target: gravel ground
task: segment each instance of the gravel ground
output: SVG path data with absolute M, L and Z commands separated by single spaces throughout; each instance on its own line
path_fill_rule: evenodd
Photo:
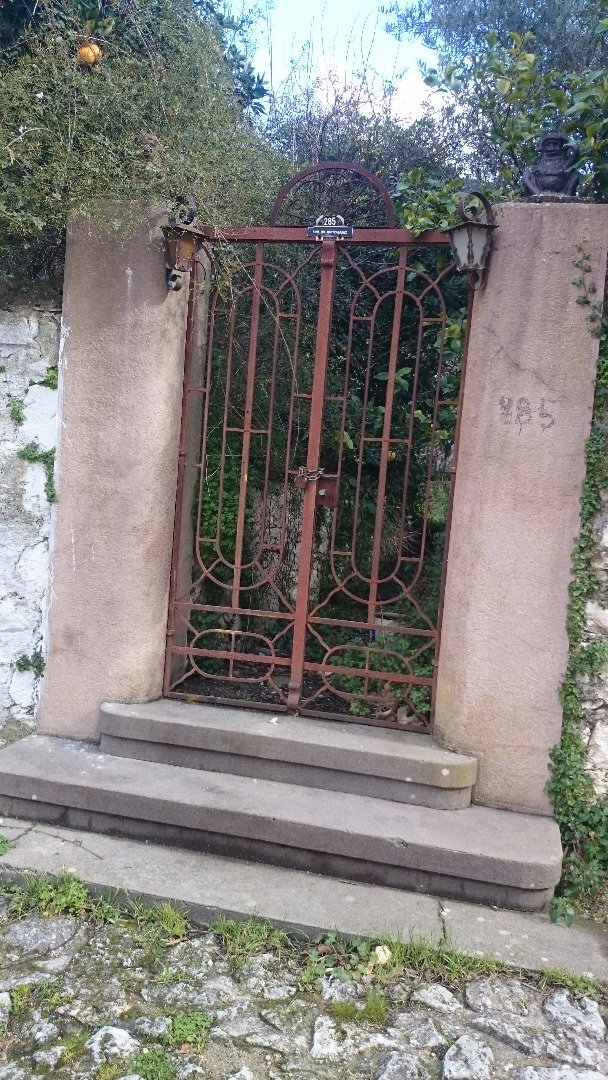
M 303 963 L 307 952 L 276 940 L 273 951 L 261 940 L 259 952 L 237 957 L 221 934 L 191 929 L 181 940 L 153 937 L 143 918 L 101 923 L 86 919 L 30 913 L 19 919 L 9 914 L 8 904 L 0 901 L 0 1080 L 24 1080 L 44 1074 L 63 1080 L 173 1080 L 201 1077 L 211 1080 L 266 1080 L 363 1077 L 378 1080 L 441 1078 L 445 1080 L 493 1080 L 496 1076 L 522 1080 L 597 1080 L 608 1075 L 608 1047 L 600 993 L 590 996 L 568 989 L 542 986 L 519 975 L 491 974 L 469 979 L 425 980 L 406 967 L 389 979 L 381 977 L 387 954 L 376 948 L 348 982 L 325 969 L 332 963 L 331 945 L 314 954 L 314 971 Z

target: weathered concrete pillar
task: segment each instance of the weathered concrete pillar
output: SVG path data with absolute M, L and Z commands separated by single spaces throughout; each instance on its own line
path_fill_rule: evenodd
M 498 209 L 498 227 L 487 288 L 475 296 L 464 398 L 437 686 L 435 734 L 444 745 L 478 755 L 477 802 L 545 814 L 552 812 L 545 788 L 550 750 L 560 737 L 561 720 L 559 692 L 567 661 L 566 621 L 572 552 L 579 527 L 580 498 L 585 471 L 585 442 L 590 432 L 598 342 L 591 332 L 587 308 L 576 303 L 580 291 L 573 283 L 578 242 L 589 256 L 598 299 L 602 298 L 608 235 L 608 207 L 596 204 L 506 204 Z
M 167 293 L 160 218 L 149 216 L 134 235 L 121 242 L 115 233 L 82 223 L 71 226 L 68 237 L 63 310 L 63 345 L 60 361 L 60 428 L 57 465 L 58 497 L 52 537 L 50 602 L 48 613 L 46 670 L 37 721 L 39 731 L 94 739 L 98 730 L 97 708 L 102 700 L 146 701 L 161 693 L 181 406 L 187 288 L 179 293 Z

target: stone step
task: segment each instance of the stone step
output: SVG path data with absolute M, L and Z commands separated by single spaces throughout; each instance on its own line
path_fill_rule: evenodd
M 440 810 L 255 778 L 195 770 L 104 754 L 94 745 L 35 734 L 0 751 L 0 813 L 63 825 L 198 849 L 202 851 L 312 871 L 336 877 L 531 910 L 541 909 L 550 897 L 560 875 L 561 851 L 558 828 L 551 819 L 475 806 L 463 811 Z
M 441 749 L 429 735 L 311 718 L 161 699 L 147 704 L 102 704 L 100 713 L 101 747 L 104 752 L 189 768 L 240 775 L 445 809 L 460 809 L 469 806 L 477 769 L 476 758 Z

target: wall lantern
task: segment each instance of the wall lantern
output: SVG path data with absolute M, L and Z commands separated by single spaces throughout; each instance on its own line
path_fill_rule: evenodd
M 483 287 L 486 281 L 493 239 L 493 232 L 497 226 L 492 208 L 487 198 L 479 192 L 472 192 L 462 196 L 458 204 L 457 211 L 463 222 L 446 230 L 458 270 L 467 275 L 470 287 L 475 290 Z
M 193 268 L 195 256 L 201 247 L 201 238 L 199 234 L 189 228 L 196 217 L 197 209 L 193 199 L 180 196 L 177 200 L 178 206 L 184 208 L 177 210 L 175 214 L 169 218 L 169 225 L 163 228 L 166 248 L 167 286 L 171 291 L 179 291 L 183 285 L 182 275 Z
M 200 248 L 200 238 L 197 234 L 172 227 L 164 228 L 166 249 L 167 286 L 170 290 L 179 291 L 183 285 L 182 275 L 192 269 L 195 255 Z

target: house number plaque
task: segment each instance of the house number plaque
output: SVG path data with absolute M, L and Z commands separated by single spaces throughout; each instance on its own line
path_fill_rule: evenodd
M 352 238 L 353 234 L 353 226 L 345 224 L 344 219 L 341 215 L 332 214 L 318 216 L 315 226 L 308 227 L 307 231 L 308 237 L 320 240 L 335 240 L 348 238 Z

